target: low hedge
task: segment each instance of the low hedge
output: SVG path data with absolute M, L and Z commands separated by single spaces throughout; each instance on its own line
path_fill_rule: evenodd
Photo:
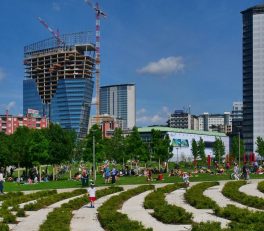
M 144 204 L 144 208 L 149 209 L 154 209 L 154 213 L 150 214 L 158 220 L 164 223 L 169 224 L 187 224 L 192 222 L 192 214 L 187 212 L 182 208 L 177 206 L 168 204 L 166 200 L 165 199 L 166 193 L 169 193 L 183 187 L 183 184 L 179 183 L 178 184 L 168 185 L 162 188 L 160 188 L 153 192 L 148 195 L 145 199 Z
M 131 189 L 116 196 L 111 197 L 111 198 L 104 203 L 98 210 L 98 218 L 103 228 L 108 231 L 150 231 L 153 229 L 151 228 L 145 228 L 141 223 L 137 221 L 133 221 L 129 220 L 128 216 L 125 214 L 116 211 L 121 208 L 124 202 L 130 198 L 135 196 L 145 191 L 154 189 L 154 185 L 143 185 L 133 189 Z
M 80 209 L 83 206 L 89 202 L 87 195 L 85 195 L 85 196 L 71 200 L 67 203 L 65 203 L 59 208 L 54 209 L 51 213 L 49 213 L 46 221 L 40 226 L 39 231 L 55 231 L 59 230 L 70 231 L 70 223 L 73 216 L 72 211 Z M 96 198 L 98 199 L 101 197 L 114 193 L 124 190 L 120 187 L 111 187 L 109 188 L 100 190 L 96 192 Z
M 221 229 L 221 224 L 218 222 L 202 222 L 200 223 L 194 223 L 192 226 L 192 231 L 221 231 L 224 229 Z
M 188 189 L 184 195 L 185 197 L 185 199 L 189 204 L 198 209 L 214 209 L 217 207 L 218 207 L 215 201 L 211 200 L 210 198 L 203 195 L 203 193 L 207 188 L 215 186 L 220 184 L 217 182 L 204 182 L 195 185 Z
M 0 201 L 3 201 L 9 199 L 18 197 L 24 195 L 22 192 L 9 192 L 0 196 Z
M 0 223 L 0 231 L 9 231 L 10 230 L 8 225 L 1 222 Z
M 55 203 L 64 199 L 66 199 L 83 194 L 87 192 L 85 189 L 77 189 L 71 192 L 67 192 L 56 194 L 38 199 L 37 202 L 27 204 L 24 206 L 24 210 L 29 211 L 35 211 L 50 205 Z
M 239 188 L 244 185 L 246 185 L 246 181 L 231 181 L 226 183 L 222 191 L 223 195 L 231 199 L 247 206 L 248 206 L 260 209 L 264 209 L 264 199 L 255 196 L 251 196 L 239 191 Z
M 259 182 L 257 187 L 259 191 L 262 191 L 260 192 L 264 193 L 264 181 L 260 181 L 262 182 Z
M 57 194 L 57 191 L 55 190 L 50 190 L 46 191 L 40 191 L 35 193 L 25 194 L 27 195 L 22 194 L 21 196 L 16 197 L 12 197 L 4 201 L 2 205 L 3 208 L 7 208 L 11 206 L 15 206 L 19 204 L 24 203 L 29 201 L 38 199 L 44 197 L 52 195 Z

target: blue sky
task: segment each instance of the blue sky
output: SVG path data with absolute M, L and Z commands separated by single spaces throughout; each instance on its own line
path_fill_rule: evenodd
M 242 19 L 240 11 L 260 3 L 262 1 L 220 0 L 103 0 L 99 2 L 109 17 L 101 21 L 101 85 L 111 84 L 132 83 L 136 84 L 137 125 L 164 124 L 168 115 L 176 109 L 187 108 L 190 104 L 192 114 L 200 114 L 204 112 L 215 113 L 221 113 L 232 110 L 232 101 L 242 100 Z M 23 47 L 28 44 L 51 37 L 50 33 L 38 22 L 37 17 L 41 17 L 55 29 L 59 28 L 61 34 L 95 29 L 95 16 L 91 8 L 81 0 L 0 0 L 0 115 L 8 108 L 12 114 L 22 113 L 23 105 L 22 81 L 24 77 L 23 60 Z

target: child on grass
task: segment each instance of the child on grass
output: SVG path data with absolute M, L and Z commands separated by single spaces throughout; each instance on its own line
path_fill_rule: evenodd
M 90 187 L 87 189 L 87 194 L 89 195 L 90 205 L 91 208 L 94 208 L 94 202 L 96 199 L 96 190 L 94 186 L 94 183 L 91 183 Z

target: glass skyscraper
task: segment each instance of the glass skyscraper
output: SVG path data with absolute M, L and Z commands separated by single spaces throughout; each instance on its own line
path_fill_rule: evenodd
M 94 69 L 95 61 L 94 57 L 95 51 L 94 45 L 90 43 L 90 33 L 86 32 L 82 32 L 63 36 L 62 37 L 63 44 L 58 44 L 58 41 L 54 38 L 49 39 L 26 46 L 24 50 L 25 78 L 23 82 L 23 112 L 25 115 L 28 109 L 34 109 L 39 111 L 41 115 L 46 115 L 52 123 L 58 123 L 63 129 L 75 130 L 78 138 L 82 138 L 86 136 L 88 128 L 89 119 L 92 97 L 94 83 L 92 79 L 92 74 Z
M 117 118 L 122 121 L 122 128 L 124 129 L 128 129 L 126 128 L 132 129 L 136 124 L 136 111 L 135 88 L 135 84 L 118 84 L 120 85 L 116 85 L 102 86 L 100 89 L 100 114 L 108 114 Z
M 247 9 L 241 12 L 243 16 L 243 135 L 246 151 L 248 153 L 255 152 L 257 147 L 255 143 L 258 136 L 264 137 L 264 3 Z

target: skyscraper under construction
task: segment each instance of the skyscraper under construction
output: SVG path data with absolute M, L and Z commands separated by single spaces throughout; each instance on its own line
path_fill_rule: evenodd
M 40 114 L 45 115 L 49 118 L 51 122 L 59 124 L 62 128 L 74 130 L 76 131 L 78 138 L 83 138 L 87 133 L 92 97 L 94 82 L 92 78 L 95 65 L 95 46 L 91 43 L 92 37 L 90 32 L 82 32 L 80 33 L 69 34 L 61 36 L 59 41 L 57 38 L 50 38 L 24 47 L 25 78 L 23 82 L 23 112 L 25 115 L 28 109 L 33 109 L 38 110 Z

